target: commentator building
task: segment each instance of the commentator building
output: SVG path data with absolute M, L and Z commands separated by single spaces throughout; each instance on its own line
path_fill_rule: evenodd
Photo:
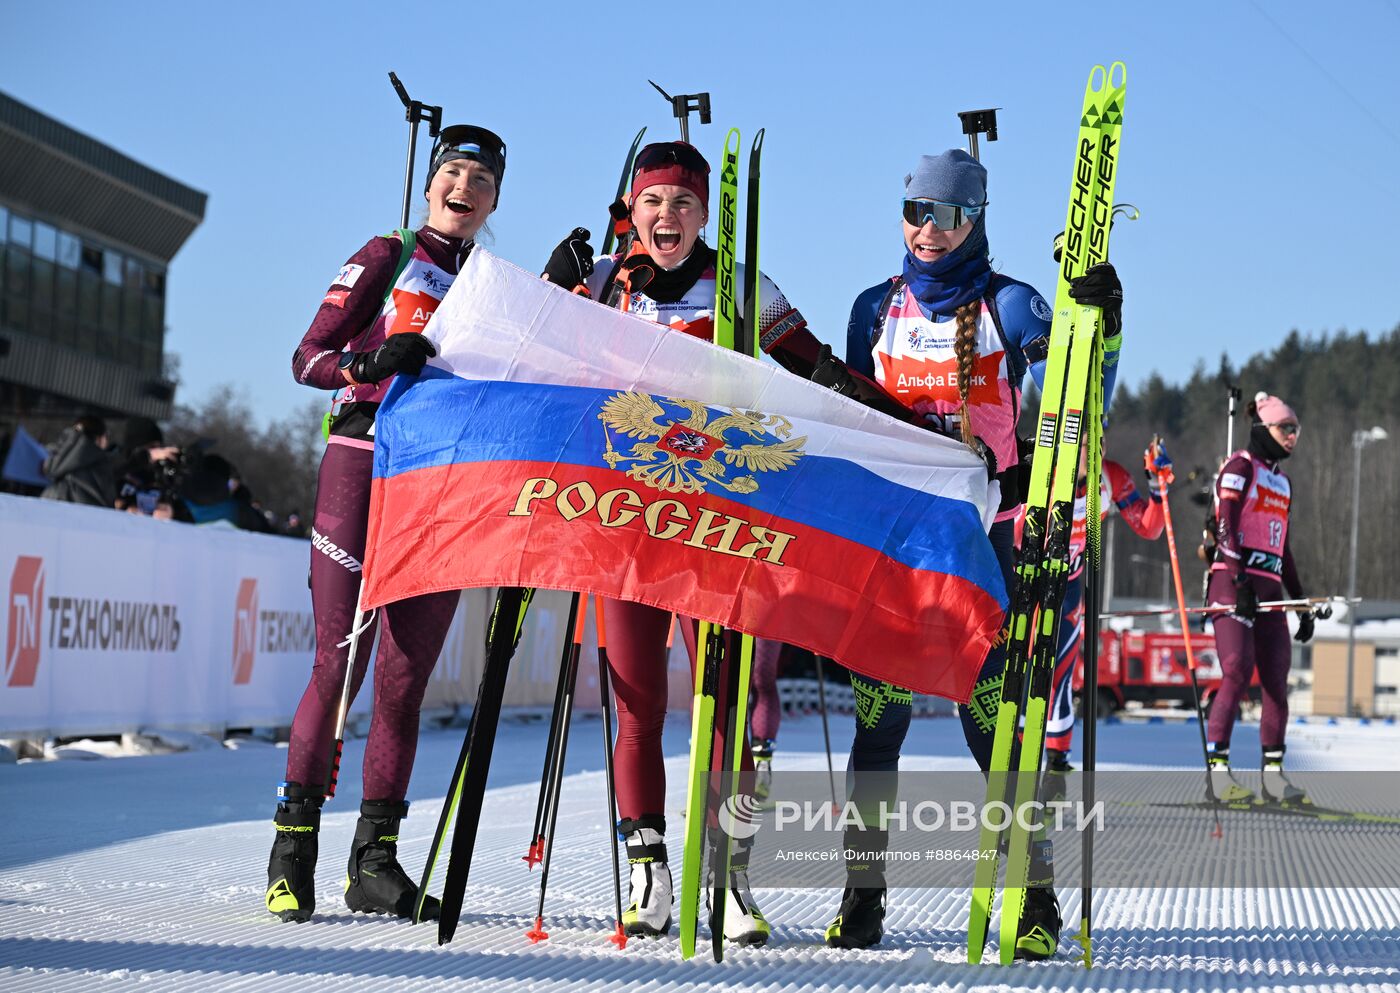
M 175 385 L 166 371 L 164 347 L 167 274 L 170 261 L 204 218 L 207 196 L 0 92 L 0 334 L 0 425 L 58 426 L 87 411 L 118 419 L 138 414 L 161 421 L 170 415 Z

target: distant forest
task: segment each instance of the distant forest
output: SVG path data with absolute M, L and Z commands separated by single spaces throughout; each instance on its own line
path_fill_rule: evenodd
M 1302 428 L 1296 453 L 1283 464 L 1294 489 L 1288 540 L 1310 595 L 1346 594 L 1354 471 L 1353 432 L 1379 426 L 1389 432 L 1389 440 L 1368 444 L 1362 452 L 1358 554 L 1358 594 L 1368 598 L 1400 599 L 1400 366 L 1400 328 L 1379 337 L 1341 333 L 1314 338 L 1291 333 L 1276 350 L 1254 356 L 1237 369 L 1223 355 L 1215 371 L 1201 365 L 1184 385 L 1168 384 L 1155 374 L 1134 389 L 1117 388 L 1109 415 L 1107 454 L 1131 470 L 1143 489 L 1142 454 L 1153 433 L 1162 435 L 1176 466 L 1177 481 L 1171 495 L 1171 510 L 1190 598 L 1199 598 L 1203 565 L 1195 556 L 1207 510 L 1190 498 L 1208 487 L 1226 451 L 1227 384 L 1238 384 L 1242 394 L 1234 423 L 1234 448 L 1243 448 L 1249 437 L 1248 401 L 1260 390 L 1282 397 L 1298 414 Z M 1166 540 L 1147 543 L 1120 524 L 1115 527 L 1114 595 L 1161 597 L 1167 553 Z

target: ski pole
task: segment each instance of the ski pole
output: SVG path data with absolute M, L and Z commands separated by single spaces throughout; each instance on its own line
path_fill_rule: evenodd
M 838 812 L 840 808 L 837 798 L 834 780 L 834 770 L 829 728 L 828 710 L 824 688 L 824 664 L 823 657 L 819 655 L 814 655 L 816 666 L 820 708 L 822 720 L 830 786 L 831 788 L 833 812 Z
M 560 664 L 543 767 L 540 780 L 540 788 L 531 840 L 526 853 L 522 858 L 531 869 L 541 861 L 544 837 L 542 823 L 547 802 L 548 784 L 552 779 L 553 761 L 557 744 L 561 710 L 571 649 L 574 638 L 576 616 L 578 612 L 580 594 L 574 593 L 571 599 L 562 647 Z
M 627 938 L 623 924 L 621 886 L 619 863 L 619 838 L 617 828 L 617 808 L 614 770 L 610 662 L 607 653 L 603 601 L 601 597 L 595 597 L 594 601 L 598 654 L 598 678 L 603 727 L 605 767 L 607 789 L 608 819 L 607 823 L 611 840 L 615 904 L 615 930 L 609 940 L 619 949 L 626 948 Z
M 1194 655 L 1184 597 L 1179 560 L 1174 535 L 1174 530 L 1169 501 L 1169 485 L 1175 479 L 1170 467 L 1157 467 L 1151 457 L 1151 452 L 1159 448 L 1162 442 L 1161 436 L 1154 436 L 1153 445 L 1148 454 L 1148 469 L 1156 475 L 1159 485 L 1178 609 L 1179 622 L 1182 630 L 1200 735 L 1207 789 L 1211 789 L 1208 743 Z M 1214 810 L 1214 830 L 1212 836 L 1218 839 L 1224 836 L 1218 810 Z
M 1310 612 L 1320 619 L 1331 617 L 1333 604 L 1359 603 L 1361 598 L 1351 600 L 1342 596 L 1325 596 L 1261 602 L 1256 606 L 1259 612 Z M 1178 607 L 1110 612 L 1099 615 L 1104 618 L 1164 616 L 1178 613 Z M 1186 614 L 1210 615 L 1235 611 L 1235 606 L 1218 604 L 1209 606 L 1184 608 Z
M 357 595 L 355 616 L 348 639 L 336 647 L 349 646 L 346 673 L 338 709 L 332 751 L 332 757 L 325 795 L 327 799 L 334 797 L 337 785 L 353 681 L 353 675 L 360 634 L 369 627 L 373 617 L 366 617 L 360 603 L 363 586 L 363 573 L 361 573 L 360 588 Z M 439 134 L 442 111 L 441 106 L 430 106 L 411 100 L 405 88 L 394 71 L 388 73 L 391 84 L 406 108 L 406 118 L 410 124 L 410 131 L 400 226 L 406 228 L 408 224 L 418 124 L 422 120 L 429 124 L 430 138 Z
M 1227 390 L 1227 407 L 1228 411 L 1227 424 L 1227 446 L 1224 460 L 1228 460 L 1234 451 L 1233 443 L 1234 425 L 1237 409 L 1237 404 L 1241 396 L 1241 388 L 1227 381 L 1225 385 Z
M 407 228 L 409 223 L 409 214 L 412 191 L 418 124 L 423 121 L 429 125 L 429 137 L 436 138 L 440 131 L 442 112 L 441 106 L 426 105 L 419 101 L 411 99 L 407 91 L 395 73 L 390 71 L 388 75 L 391 83 L 405 108 L 406 118 L 410 125 L 400 227 Z
M 556 831 L 561 787 L 569 733 L 583 630 L 586 624 L 587 596 L 582 596 L 579 601 L 574 628 L 574 634 L 569 653 L 565 694 L 561 707 L 561 721 L 553 766 L 546 819 L 540 890 L 534 927 L 525 934 L 534 943 L 549 938 L 543 927 L 543 913 L 554 839 Z

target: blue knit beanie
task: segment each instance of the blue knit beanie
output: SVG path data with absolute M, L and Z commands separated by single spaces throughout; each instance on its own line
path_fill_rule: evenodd
M 905 176 L 905 198 L 910 199 L 928 199 L 971 207 L 979 206 L 987 203 L 987 171 L 974 157 L 959 149 L 951 149 L 935 156 L 923 155 L 912 174 Z

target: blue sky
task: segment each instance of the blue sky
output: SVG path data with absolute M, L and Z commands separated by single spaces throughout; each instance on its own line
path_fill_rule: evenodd
M 397 226 L 407 128 L 386 74 L 395 69 L 416 98 L 445 106 L 445 121 L 483 123 L 504 136 L 511 154 L 491 250 L 533 270 L 576 223 L 600 231 L 628 142 L 642 124 L 651 138 L 675 138 L 677 127 L 648 77 L 674 92 L 711 91 L 716 122 L 691 134 L 713 162 L 728 127 L 765 128 L 762 264 L 825 340 L 841 346 L 850 303 L 861 289 L 898 270 L 900 181 L 921 153 L 962 145 L 957 110 L 1000 106 L 1001 141 L 982 145 L 990 176 L 989 240 L 999 269 L 1052 292 L 1051 238 L 1063 221 L 1076 116 L 1088 68 L 1118 58 L 1129 64 L 1129 88 L 1118 199 L 1141 207 L 1142 220 L 1116 228 L 1112 253 L 1126 286 L 1123 381 L 1135 384 L 1154 371 L 1181 380 L 1202 359 L 1212 368 L 1223 350 L 1238 359 L 1275 345 L 1289 330 L 1386 332 L 1397 324 L 1400 128 L 1393 55 L 1400 46 L 1400 1 L 1108 3 L 1095 10 L 1093 37 L 1063 11 L 1089 6 L 1034 3 L 713 3 L 701 6 L 549 3 L 200 5 L 184 3 L 9 5 L 0 37 L 0 89 L 210 195 L 207 219 L 171 265 L 167 348 L 181 355 L 181 402 L 193 402 L 222 381 L 245 387 L 263 417 L 279 417 L 314 394 L 292 382 L 288 360 L 337 268 L 370 236 Z

